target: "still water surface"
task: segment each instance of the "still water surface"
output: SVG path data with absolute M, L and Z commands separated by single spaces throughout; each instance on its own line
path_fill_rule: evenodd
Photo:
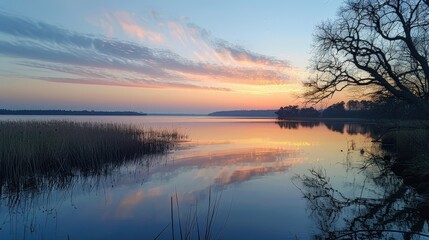
M 40 120 L 61 119 L 80 121 L 116 122 L 145 127 L 175 129 L 188 135 L 188 141 L 182 143 L 173 151 L 163 156 L 153 156 L 127 164 L 108 175 L 96 177 L 77 177 L 64 186 L 13 196 L 2 196 L 0 203 L 0 239 L 154 239 L 162 232 L 158 239 L 172 239 L 170 199 L 173 195 L 176 239 L 180 239 L 176 210 L 180 211 L 182 230 L 188 221 L 197 215 L 201 229 L 205 231 L 208 203 L 217 200 L 215 216 L 211 230 L 213 238 L 233 239 L 308 239 L 320 233 L 320 226 L 308 201 L 303 198 L 302 176 L 308 175 L 310 168 L 327 174 L 331 186 L 347 196 L 373 196 L 386 191 L 368 179 L 368 175 L 358 167 L 365 161 L 365 154 L 372 145 L 367 126 L 356 124 L 301 123 L 295 122 L 278 123 L 273 119 L 220 118 L 200 117 L 160 117 L 154 116 L 134 117 L 92 117 L 2 116 L 0 120 L 12 119 L 25 120 L 36 119 Z

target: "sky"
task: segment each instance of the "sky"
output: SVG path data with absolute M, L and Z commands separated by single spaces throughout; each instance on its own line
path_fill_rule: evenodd
M 343 0 L 274 0 L 270 1 L 220 0 L 215 1 L 199 0 L 127 0 L 123 1 L 111 0 L 98 1 L 68 0 L 40 0 L 32 2 L 25 0 L 1 0 L 0 5 L 0 108 L 11 109 L 48 109 L 134 111 L 152 113 L 207 113 L 221 110 L 274 109 L 291 104 L 301 105 L 302 84 L 309 76 L 308 69 L 313 34 L 316 25 L 335 16 Z

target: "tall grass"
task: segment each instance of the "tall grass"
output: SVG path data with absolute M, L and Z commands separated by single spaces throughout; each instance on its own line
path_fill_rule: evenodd
M 176 142 L 186 137 L 173 130 L 145 130 L 129 125 L 110 123 L 78 122 L 66 121 L 0 121 L 0 192 L 12 192 L 37 187 L 39 181 L 43 181 L 47 178 L 62 178 L 77 175 L 90 175 L 107 173 L 111 168 L 122 164 L 127 160 L 136 159 L 146 154 L 163 153 L 172 148 Z
M 175 195 L 170 197 L 170 221 L 154 239 L 154 240 L 161 239 L 162 236 L 169 233 L 165 231 L 170 227 L 171 231 L 169 239 L 175 240 L 173 239 L 186 240 L 191 240 L 195 239 L 202 240 L 220 239 L 229 217 L 229 213 L 222 226 L 219 228 L 217 233 L 213 232 L 216 224 L 220 201 L 221 201 L 221 195 L 212 196 L 212 191 L 210 187 L 208 194 L 208 200 L 207 211 L 205 216 L 201 223 L 198 216 L 199 215 L 197 210 L 198 206 L 197 201 L 195 204 L 195 209 L 190 209 L 183 220 L 182 218 L 177 191 Z

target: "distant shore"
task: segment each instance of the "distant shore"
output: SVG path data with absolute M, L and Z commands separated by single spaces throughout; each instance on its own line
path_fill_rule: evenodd
M 212 116 L 231 117 L 268 117 L 277 118 L 277 114 L 275 112 L 278 110 L 233 110 L 231 111 L 220 111 L 209 113 L 208 116 Z
M 148 115 L 146 113 L 142 113 L 130 111 L 94 111 L 82 110 L 78 111 L 66 110 L 12 110 L 0 109 L 0 115 L 65 115 L 88 116 L 144 116 Z

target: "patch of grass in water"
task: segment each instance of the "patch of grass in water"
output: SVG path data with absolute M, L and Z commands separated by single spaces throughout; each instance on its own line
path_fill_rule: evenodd
M 115 166 L 119 166 L 128 160 L 135 160 L 147 154 L 165 153 L 173 147 L 177 142 L 187 137 L 174 130 L 164 130 L 142 129 L 129 125 L 110 123 L 78 122 L 68 121 L 0 121 L 0 194 L 6 192 L 16 192 L 26 189 L 37 188 L 39 182 L 48 179 L 61 179 L 76 175 L 86 176 L 90 175 L 105 174 Z

